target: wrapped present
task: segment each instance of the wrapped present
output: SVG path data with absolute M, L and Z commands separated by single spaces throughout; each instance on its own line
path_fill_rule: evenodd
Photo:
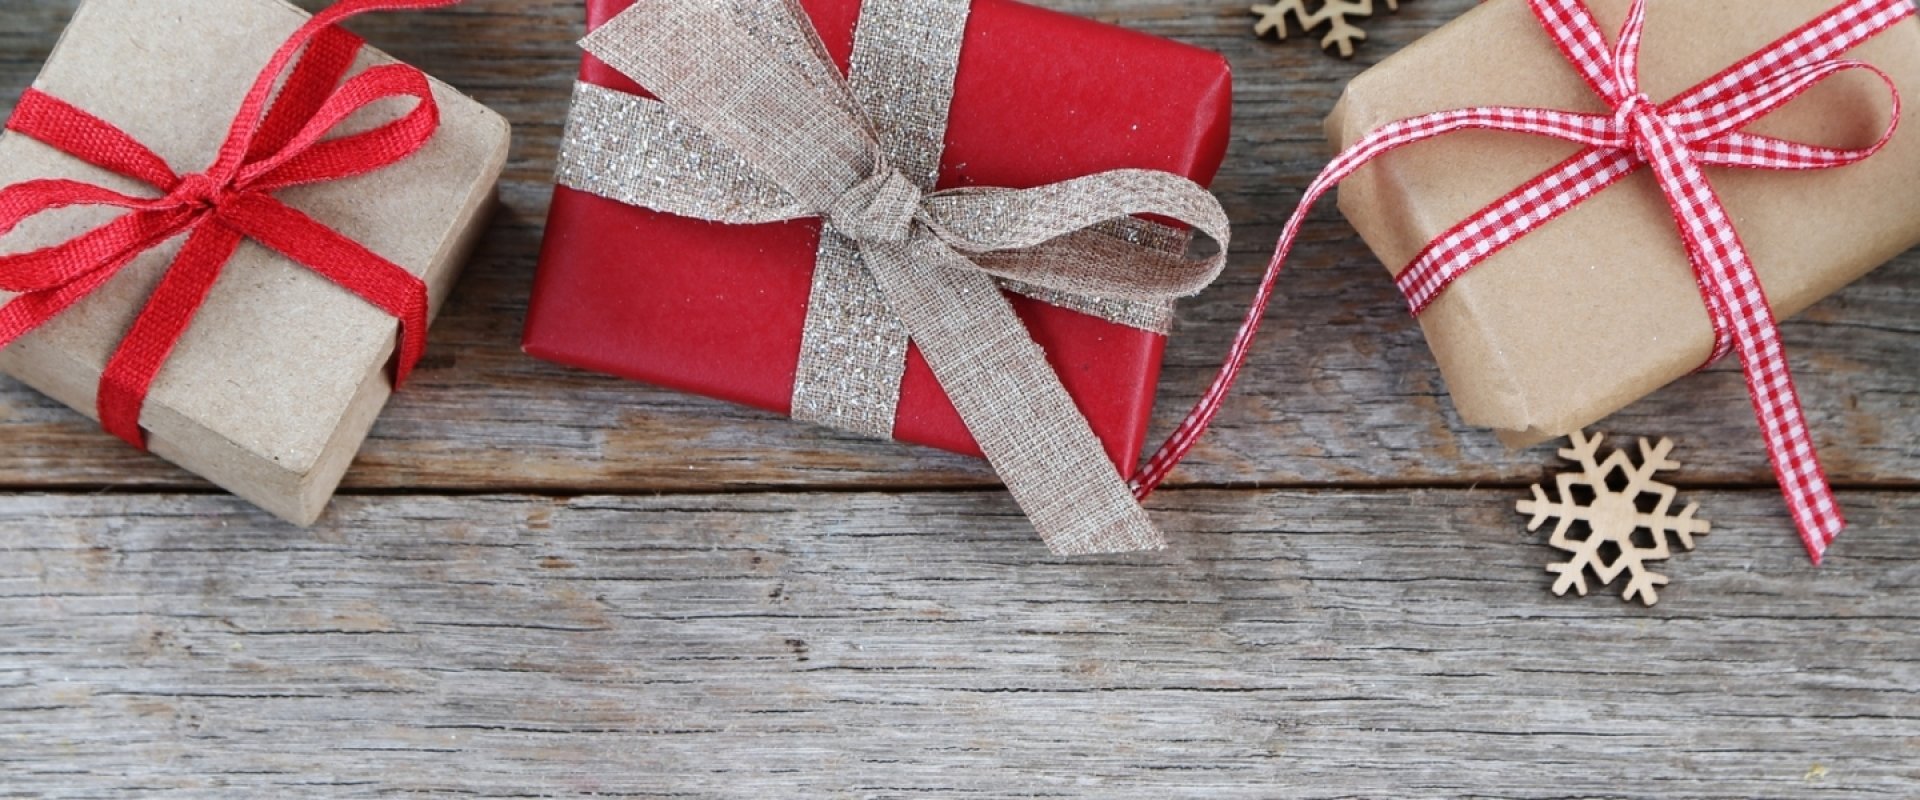
M 372 49 L 332 23 L 369 10 L 450 5 L 458 0 L 348 0 L 313 18 L 280 0 L 85 0 L 0 141 L 0 346 L 0 368 L 63 403 L 99 418 L 107 430 L 300 525 L 318 518 L 390 393 L 421 356 L 427 325 L 481 232 L 506 156 L 510 132 L 504 119 L 463 95 Z
M 1211 179 L 1225 151 L 1231 97 L 1229 68 L 1213 53 L 1005 0 L 641 0 L 592 0 L 586 60 L 560 157 L 556 194 L 524 342 L 537 357 L 748 404 L 854 432 L 988 456 L 1057 551 L 1131 550 L 1159 545 L 1122 479 L 1141 451 L 1174 299 L 1210 283 L 1223 259 L 1185 259 L 1193 224 L 1225 248 L 1225 215 L 1197 183 Z
M 1820 468 L 1775 325 L 1920 241 L 1920 130 L 1899 124 L 1899 94 L 1920 88 L 1920 29 L 1911 0 L 1770 0 L 1766 3 L 1646 2 L 1642 0 L 1491 0 L 1354 80 L 1327 127 L 1343 152 L 1308 191 L 1305 207 L 1341 182 L 1340 206 L 1396 277 L 1420 318 L 1464 419 L 1497 428 L 1515 445 L 1570 434 L 1720 356 L 1739 356 L 1767 448 L 1808 549 L 1817 562 L 1844 522 Z M 1296 216 L 1273 263 L 1277 273 L 1302 219 Z M 1215 409 L 1204 404 L 1188 427 L 1202 427 Z
M 1436 295 L 1420 318 L 1460 413 L 1469 423 L 1493 428 L 1516 447 L 1578 432 L 1701 366 L 1715 349 L 1715 332 L 1670 210 L 1650 171 L 1641 170 L 1474 268 L 1441 292 L 1413 288 L 1414 297 Z M 1909 126 L 1866 166 L 1785 174 L 1746 170 L 1713 173 L 1714 185 L 1734 220 L 1778 317 L 1789 317 L 1920 242 L 1920 131 Z M 1344 149 L 1383 124 L 1449 108 L 1500 105 L 1591 111 L 1594 94 L 1544 35 L 1524 1 L 1504 0 L 1477 8 L 1354 80 L 1328 122 L 1329 137 Z M 1403 276 L 1428 247 L 1482 208 L 1573 156 L 1582 146 L 1565 141 L 1484 133 L 1455 136 L 1387 157 L 1342 186 L 1339 206 L 1383 261 Z M 1640 83 L 1651 98 L 1672 98 L 1834 7 L 1834 0 L 1772 0 L 1731 9 L 1709 3 L 1650 4 Z M 1887 129 L 1892 108 L 1881 82 L 1864 73 L 1813 90 L 1751 126 L 1751 131 L 1836 147 L 1870 145 Z M 1903 90 L 1920 88 L 1920 23 L 1907 22 L 1845 54 L 1885 70 Z M 1591 0 L 1599 24 L 1617 31 L 1630 0 Z M 1432 80 L 1434 75 L 1485 76 L 1482 80 Z

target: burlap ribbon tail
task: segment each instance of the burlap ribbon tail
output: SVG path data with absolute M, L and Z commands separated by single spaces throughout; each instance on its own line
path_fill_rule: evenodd
M 1027 190 L 973 188 L 934 192 L 969 0 L 867 0 L 862 7 L 851 77 L 844 80 L 794 0 L 642 0 L 586 38 L 583 47 L 660 98 L 656 101 L 580 84 L 559 167 L 560 183 L 631 205 L 719 223 L 754 224 L 818 217 L 825 221 L 794 397 L 796 417 L 878 437 L 890 436 L 908 342 L 916 343 L 988 458 L 1049 546 L 1062 555 L 1159 549 L 1164 542 L 1001 291 L 1002 286 L 1137 327 L 1165 331 L 1172 301 L 1205 289 L 1223 269 L 1230 228 L 1222 208 L 1206 190 L 1179 175 L 1124 169 Z M 1219 244 L 1211 257 L 1188 258 L 1185 234 L 1134 218 L 1145 213 L 1190 225 Z

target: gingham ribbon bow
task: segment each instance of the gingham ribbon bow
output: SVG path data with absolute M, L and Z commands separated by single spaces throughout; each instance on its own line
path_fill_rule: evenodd
M 1337 158 L 1310 187 L 1289 224 L 1226 366 L 1204 398 L 1135 482 L 1139 494 L 1149 493 L 1190 449 L 1215 415 L 1244 365 L 1279 272 L 1311 208 L 1328 191 L 1371 161 L 1395 149 L 1462 130 L 1496 130 L 1546 136 L 1586 145 L 1586 149 L 1506 196 L 1430 243 L 1397 280 L 1415 314 L 1421 313 L 1454 281 L 1495 254 L 1644 166 L 1651 167 L 1685 242 L 1717 340 L 1709 363 L 1737 351 L 1772 462 L 1798 529 L 1816 565 L 1845 524 L 1810 437 L 1770 304 L 1735 227 L 1702 169 L 1708 166 L 1779 170 L 1819 170 L 1854 164 L 1874 156 L 1892 139 L 1900 118 L 1900 97 L 1890 77 L 1868 64 L 1836 58 L 1916 13 L 1911 0 L 1849 0 L 1708 81 L 1662 104 L 1641 91 L 1638 64 L 1647 0 L 1636 0 L 1612 49 L 1583 0 L 1528 0 L 1550 38 L 1613 112 L 1599 115 L 1549 109 L 1488 107 L 1440 112 L 1383 126 Z M 1862 149 L 1835 149 L 1762 136 L 1742 131 L 1833 75 L 1858 69 L 1885 81 L 1893 99 L 1893 119 L 1878 142 Z

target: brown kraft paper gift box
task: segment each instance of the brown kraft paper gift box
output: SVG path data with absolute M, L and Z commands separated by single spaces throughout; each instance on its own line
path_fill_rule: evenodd
M 1644 169 L 1478 266 L 1450 287 L 1420 319 L 1460 413 L 1467 423 L 1496 428 L 1505 443 L 1518 448 L 1579 431 L 1698 368 L 1712 351 L 1713 331 L 1669 208 L 1649 173 Z M 1802 173 L 1708 168 L 1748 248 L 1776 312 L 1784 320 L 1920 242 L 1920 126 L 1908 119 L 1888 147 L 1870 160 L 1845 168 Z M 1422 114 L 1471 106 L 1529 106 L 1598 113 L 1606 110 L 1541 28 L 1524 0 L 1492 0 L 1354 79 L 1326 124 L 1330 140 L 1344 149 L 1380 125 Z M 1430 240 L 1579 150 L 1574 144 L 1516 134 L 1466 131 L 1396 151 L 1344 182 L 1339 206 L 1380 259 L 1398 274 Z M 1643 53 L 1643 85 L 1656 102 L 1678 94 L 1826 12 L 1835 0 L 1671 0 L 1650 4 Z M 1893 110 L 1885 85 L 1868 74 L 1850 73 L 1827 82 L 1747 130 L 1833 146 L 1861 147 L 1878 139 Z M 1920 97 L 1920 24 L 1910 19 L 1842 57 L 1868 62 L 1891 75 L 1904 98 Z M 1586 0 L 1611 37 L 1624 21 L 1632 0 Z
M 242 245 L 156 381 L 141 417 L 153 452 L 296 524 L 311 524 L 320 515 L 392 391 L 389 363 L 397 346 L 397 320 L 314 273 L 250 241 Z M 210 164 L 258 70 L 308 15 L 280 0 L 88 0 L 82 4 L 33 87 L 98 115 L 152 148 L 183 175 Z M 483 228 L 507 154 L 510 129 L 503 118 L 444 84 L 432 82 L 442 125 L 424 150 L 397 164 L 356 178 L 283 190 L 276 197 L 423 278 L 437 312 Z M 0 369 L 72 408 L 95 416 L 97 388 L 106 363 L 184 239 L 178 238 L 143 255 L 97 293 L 0 354 Z M 19 134 L 0 136 L 0 187 L 38 178 L 70 178 L 148 196 L 153 189 L 100 170 Z M 29 220 L 7 239 L 5 252 L 23 252 L 69 239 L 122 213 L 89 209 L 44 215 Z M 335 135 L 370 129 L 411 107 L 389 99 L 349 121 Z M 395 61 L 369 47 L 363 49 L 353 72 Z

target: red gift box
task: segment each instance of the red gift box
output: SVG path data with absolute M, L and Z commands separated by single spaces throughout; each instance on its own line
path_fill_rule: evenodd
M 789 414 L 821 226 L 818 220 L 755 226 L 726 226 L 637 208 L 561 186 L 556 188 L 523 345 L 534 357 Z M 963 45 L 939 189 L 982 186 L 1027 188 L 1122 168 L 1157 169 L 1209 184 L 1223 160 L 1230 122 L 1231 78 L 1225 59 L 1209 51 L 1006 0 L 975 0 Z M 1123 474 L 1131 474 L 1143 447 L 1166 337 L 1010 294 L 1017 311 Z M 917 349 L 908 355 L 894 438 L 977 456 L 979 448 Z M 802 4 L 843 72 L 848 68 L 860 0 L 803 0 Z M 589 55 L 581 69 L 584 82 L 635 94 L 643 89 Z M 628 8 L 634 0 L 588 0 L 588 27 L 595 28 Z

